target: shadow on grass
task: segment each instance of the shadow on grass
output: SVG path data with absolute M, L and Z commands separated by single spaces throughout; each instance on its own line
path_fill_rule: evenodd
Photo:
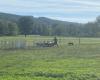
M 71 72 L 63 73 L 53 73 L 41 72 L 37 72 L 23 73 L 13 73 L 15 74 L 11 73 L 5 72 L 0 72 L 0 76 L 8 76 L 21 77 L 27 77 L 25 76 L 33 78 L 31 77 L 43 77 L 50 78 L 48 77 L 53 78 L 59 78 L 64 79 L 64 78 L 68 80 L 100 80 L 100 78 L 94 74 L 79 74 Z

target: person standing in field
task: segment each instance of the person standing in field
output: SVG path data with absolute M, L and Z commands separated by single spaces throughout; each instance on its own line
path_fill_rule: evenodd
M 55 36 L 54 39 L 54 44 L 58 46 L 58 40 Z

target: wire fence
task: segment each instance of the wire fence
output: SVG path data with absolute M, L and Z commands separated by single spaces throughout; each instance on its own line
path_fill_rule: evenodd
M 3 40 L 1 41 L 0 42 L 0 47 L 1 51 L 3 49 L 27 49 L 32 48 L 36 46 L 36 43 L 34 41 L 30 41 L 20 40 L 12 40 L 6 41 L 8 40 Z
M 0 40 L 0 50 L 5 49 L 3 50 L 8 49 L 33 49 L 39 47 L 39 45 L 38 47 L 36 43 L 43 43 L 51 41 L 53 41 L 53 39 L 51 38 L 34 38 L 33 40 L 21 39 L 15 39 L 17 40 L 13 39 L 15 40 L 11 39 L 10 40 L 4 39 Z M 65 46 L 69 46 L 69 42 L 70 43 L 74 45 L 79 45 L 79 39 L 77 38 L 58 38 L 58 44 L 62 46 L 62 45 Z M 82 45 L 100 45 L 100 39 L 89 39 L 89 40 L 85 38 L 81 38 L 80 43 Z

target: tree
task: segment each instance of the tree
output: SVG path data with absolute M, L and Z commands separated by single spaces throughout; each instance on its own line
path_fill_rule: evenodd
M 2 21 L 0 21 L 0 36 L 3 35 L 4 31 L 4 25 Z
M 25 35 L 26 38 L 26 35 L 28 35 L 32 33 L 33 28 L 33 24 L 34 20 L 33 22 L 33 17 L 29 16 L 24 16 L 19 19 L 19 24 L 18 22 L 21 33 Z
M 96 21 L 100 23 L 100 17 L 99 15 L 96 19 Z
M 3 36 L 8 34 L 8 28 L 7 21 L 2 21 L 1 19 L 0 24 L 0 35 Z
M 19 32 L 19 31 L 18 27 L 16 23 L 8 22 L 8 35 L 14 35 L 14 36 L 18 34 Z

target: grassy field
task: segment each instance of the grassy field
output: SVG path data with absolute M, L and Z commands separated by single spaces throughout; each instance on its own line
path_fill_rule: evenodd
M 81 38 L 81 43 L 79 46 L 78 42 L 78 38 L 71 38 L 63 37 L 59 37 L 59 47 L 41 48 L 25 49 L 21 49 L 15 50 L 17 49 L 11 50 L 0 50 L 0 80 L 100 80 L 100 38 Z M 35 43 L 41 41 L 48 40 L 52 40 L 53 38 L 54 37 L 33 36 L 29 36 L 25 38 L 22 36 L 18 36 L 16 37 L 0 37 L 0 40 L 18 40 L 20 39 L 28 41 L 32 41 Z M 73 42 L 74 44 L 73 46 L 69 46 L 68 43 L 69 42 Z

